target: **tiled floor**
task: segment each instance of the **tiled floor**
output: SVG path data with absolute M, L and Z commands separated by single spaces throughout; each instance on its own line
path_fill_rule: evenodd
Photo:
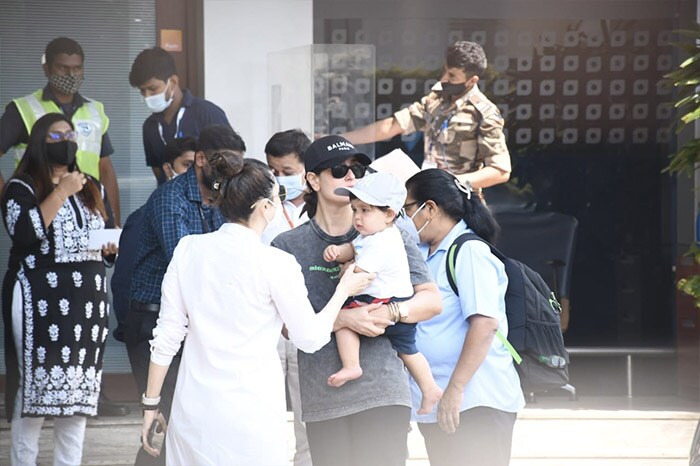
M 512 466 L 675 466 L 688 465 L 687 456 L 693 434 L 700 415 L 698 403 L 689 402 L 675 397 L 641 397 L 630 400 L 619 397 L 582 398 L 578 401 L 570 401 L 565 397 L 544 396 L 540 398 L 520 413 L 514 434 Z M 123 465 L 132 464 L 139 442 L 140 418 L 136 413 L 124 418 L 89 419 L 83 459 L 85 465 Z M 406 466 L 428 466 L 428 462 L 420 433 L 415 428 L 409 436 L 410 458 Z M 51 423 L 47 422 L 41 438 L 40 466 L 51 464 L 52 444 Z M 0 426 L 0 464 L 9 464 L 9 425 L 3 422 Z M 293 433 L 290 421 L 289 438 L 292 445 Z

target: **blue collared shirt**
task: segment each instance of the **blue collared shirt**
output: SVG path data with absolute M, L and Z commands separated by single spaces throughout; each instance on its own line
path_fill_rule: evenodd
M 199 138 L 200 130 L 207 126 L 215 124 L 231 126 L 223 110 L 209 101 L 194 96 L 185 88 L 181 107 L 184 111 L 179 119 L 177 113 L 170 123 L 166 123 L 163 117 L 163 112 L 153 114 L 146 119 L 143 125 L 143 141 L 147 166 L 160 168 L 164 160 L 165 144 L 176 138 L 189 137 Z M 162 184 L 165 180 L 158 180 Z
M 508 327 L 505 309 L 505 297 L 508 281 L 504 265 L 490 250 L 487 245 L 479 241 L 466 241 L 457 256 L 455 271 L 457 286 L 460 292 L 458 297 L 452 290 L 448 282 L 445 262 L 447 251 L 457 237 L 468 229 L 465 221 L 460 221 L 451 230 L 432 254 L 424 243 L 419 246 L 432 276 L 439 288 L 443 301 L 443 309 L 441 314 L 417 325 L 416 345 L 428 361 L 437 384 L 444 390 L 447 386 L 462 351 L 469 326 L 469 317 L 478 314 L 497 319 L 502 332 L 506 337 Z M 485 359 L 470 380 L 465 389 L 460 411 L 479 406 L 485 406 L 509 412 L 517 412 L 525 405 L 518 376 L 511 356 L 500 340 L 494 338 Z M 437 406 L 429 415 L 418 415 L 416 410 L 420 407 L 421 393 L 415 381 L 411 379 L 412 400 L 413 406 L 412 417 L 416 422 L 436 423 Z
M 145 205 L 143 214 L 144 222 L 135 262 L 130 295 L 130 299 L 143 303 L 160 304 L 162 281 L 175 248 L 182 237 L 192 234 L 200 234 L 217 230 L 225 221 L 218 208 L 203 204 L 197 181 L 194 165 L 186 173 L 162 185 L 153 192 Z

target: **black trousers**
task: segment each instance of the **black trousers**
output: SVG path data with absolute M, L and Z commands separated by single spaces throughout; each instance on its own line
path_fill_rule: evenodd
M 402 406 L 386 406 L 363 411 L 359 413 L 332 420 L 313 422 L 306 422 L 307 435 L 312 459 L 314 466 L 404 466 L 407 458 L 407 439 L 410 417 L 410 408 Z
M 125 324 L 125 342 L 132 370 L 140 395 L 146 391 L 148 372 L 150 361 L 150 346 L 149 342 L 153 337 L 153 333 L 159 313 L 155 312 L 136 312 L 130 309 L 127 314 Z M 177 375 L 181 358 L 181 351 L 173 359 L 165 379 L 161 392 L 161 411 L 167 421 L 170 415 Z M 159 466 L 165 464 L 165 449 L 161 450 L 161 455 L 157 458 L 152 457 L 141 448 L 138 453 L 135 464 L 139 466 Z
M 460 412 L 460 425 L 454 434 L 444 433 L 436 423 L 418 423 L 419 429 L 424 438 L 427 452 L 431 466 L 506 466 L 510 463 L 513 428 L 516 418 L 516 414 L 485 407 L 477 407 Z

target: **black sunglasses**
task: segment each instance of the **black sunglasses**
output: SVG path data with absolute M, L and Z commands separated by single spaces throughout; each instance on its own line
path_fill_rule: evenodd
M 285 186 L 280 184 L 279 187 L 279 191 L 277 197 L 279 197 L 280 202 L 283 202 L 286 198 L 287 194 L 287 190 Z
M 362 178 L 366 174 L 367 168 L 366 166 L 360 163 L 355 163 L 351 165 L 345 165 L 343 164 L 335 166 L 331 168 L 331 173 L 333 177 L 337 179 L 341 179 L 346 176 L 348 171 L 352 171 L 353 175 L 357 178 Z

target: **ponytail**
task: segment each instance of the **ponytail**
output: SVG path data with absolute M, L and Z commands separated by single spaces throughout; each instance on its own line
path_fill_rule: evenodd
M 429 169 L 417 173 L 407 181 L 406 186 L 412 198 L 419 204 L 431 200 L 447 215 L 455 221 L 464 220 L 468 227 L 479 236 L 493 245 L 497 240 L 500 228 L 489 208 L 485 205 L 478 194 L 457 180 L 452 174 L 440 169 Z

